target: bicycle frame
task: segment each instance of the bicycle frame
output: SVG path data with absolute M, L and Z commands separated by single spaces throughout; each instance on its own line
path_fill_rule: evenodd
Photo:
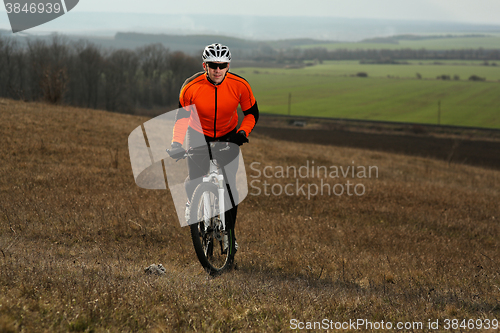
M 208 175 L 202 178 L 204 183 L 212 182 L 217 185 L 219 198 L 218 197 L 219 207 L 220 217 L 221 219 L 223 230 L 225 230 L 225 214 L 222 212 L 225 212 L 224 193 L 224 176 L 218 171 L 220 170 L 215 159 L 211 159 L 210 164 L 210 169 Z M 203 195 L 205 211 L 204 212 L 204 219 L 205 227 L 208 228 L 209 226 L 210 219 L 213 215 L 212 212 L 206 211 L 210 208 L 209 201 L 209 193 L 205 192 Z
M 210 154 L 210 162 L 208 174 L 202 178 L 202 183 L 214 183 L 218 188 L 218 198 L 220 217 L 223 230 L 226 230 L 225 211 L 225 192 L 224 185 L 227 178 L 224 169 L 220 167 L 213 155 L 211 150 L 215 148 L 218 142 L 212 142 L 209 144 Z M 209 193 L 203 193 L 204 207 L 204 214 L 203 219 L 206 227 L 208 228 L 211 219 L 214 215 L 213 212 L 208 211 L 210 206 L 209 201 Z M 233 196 L 229 184 L 225 183 L 227 188 L 230 200 L 233 206 L 235 205 Z M 231 149 L 230 145 L 218 150 L 219 152 Z M 190 157 L 194 153 L 187 151 L 185 156 Z

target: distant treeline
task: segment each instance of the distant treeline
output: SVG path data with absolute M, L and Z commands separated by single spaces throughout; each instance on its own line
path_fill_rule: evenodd
M 38 101 L 42 100 L 52 103 L 63 103 L 79 107 L 96 108 L 128 113 L 136 113 L 137 109 L 152 109 L 156 107 L 173 107 L 177 105 L 179 90 L 185 79 L 201 69 L 201 59 L 178 51 L 171 51 L 162 44 L 151 44 L 132 50 L 128 49 L 108 50 L 84 40 L 70 43 L 62 37 L 54 36 L 50 41 L 34 40 L 23 43 L 0 36 L 0 96 L 28 101 Z M 264 62 L 271 64 L 302 64 L 306 61 L 343 60 L 357 60 L 369 63 L 387 63 L 400 64 L 407 60 L 480 60 L 487 61 L 500 60 L 500 50 L 472 49 L 438 51 L 422 49 L 406 49 L 390 50 L 386 49 L 360 50 L 341 49 L 331 50 L 319 47 L 311 48 L 282 48 L 278 45 L 256 43 L 253 48 L 232 48 L 234 60 L 248 60 Z
M 201 59 L 196 59 L 181 52 L 171 52 L 160 44 L 149 45 L 135 50 L 117 50 L 107 51 L 85 41 L 71 44 L 56 36 L 49 42 L 35 40 L 22 45 L 12 40 L 0 38 L 0 96 L 28 101 L 45 101 L 53 103 L 64 103 L 73 106 L 104 109 L 119 112 L 132 113 L 138 108 L 152 108 L 158 106 L 176 106 L 181 85 L 185 79 L 201 69 Z
M 251 53 L 246 52 L 245 56 L 250 59 L 259 61 L 274 61 L 279 63 L 298 62 L 309 60 L 361 60 L 383 61 L 415 60 L 500 60 L 500 50 L 475 49 L 445 50 L 405 49 L 398 49 L 394 50 L 386 49 L 341 49 L 329 50 L 325 48 L 311 48 L 301 49 L 297 48 L 289 50 L 277 50 L 270 47 L 261 47 Z

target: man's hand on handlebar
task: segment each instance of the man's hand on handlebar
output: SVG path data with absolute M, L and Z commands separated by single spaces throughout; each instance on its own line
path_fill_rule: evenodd
M 183 145 L 178 142 L 172 142 L 171 147 L 171 149 L 167 149 L 167 152 L 171 158 L 175 160 L 179 160 L 185 157 L 187 152 L 182 146 Z M 239 146 L 240 146 L 245 143 L 249 142 L 248 138 L 246 137 L 246 133 L 242 130 L 238 132 L 233 134 L 228 138 L 228 142 L 233 143 Z M 189 151 L 193 151 L 191 147 Z
M 178 160 L 183 158 L 186 153 L 185 149 L 181 146 L 183 145 L 177 142 L 173 142 L 171 145 L 171 150 L 167 149 L 167 152 L 172 159 Z
M 247 137 L 245 132 L 242 130 L 241 130 L 238 132 L 233 134 L 229 137 L 228 141 L 237 145 L 240 146 L 245 143 L 248 143 L 249 141 Z

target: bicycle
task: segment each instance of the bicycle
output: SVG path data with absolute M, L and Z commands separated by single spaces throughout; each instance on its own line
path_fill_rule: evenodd
M 195 148 L 189 148 L 181 159 L 190 158 L 198 154 L 209 155 L 210 160 L 208 173 L 203 178 L 201 183 L 195 188 L 186 213 L 186 219 L 190 227 L 193 244 L 198 259 L 203 267 L 212 277 L 232 269 L 236 251 L 234 230 L 232 226 L 234 225 L 233 221 L 226 221 L 226 203 L 225 196 L 227 191 L 230 203 L 234 208 L 235 204 L 234 194 L 228 183 L 225 169 L 215 158 L 221 153 L 231 154 L 230 150 L 239 148 L 226 142 L 210 142 L 208 146 L 208 153 L 206 146 Z

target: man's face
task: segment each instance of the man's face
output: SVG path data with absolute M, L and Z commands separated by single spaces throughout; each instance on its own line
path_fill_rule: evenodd
M 209 63 L 203 63 L 203 67 L 208 74 L 209 78 L 215 83 L 217 84 L 221 83 L 229 69 L 229 63 L 219 62 L 211 62 Z M 227 63 L 227 65 L 225 68 L 221 69 L 220 67 L 224 67 Z M 223 65 L 221 66 L 218 65 Z M 212 67 L 217 67 L 215 68 Z

